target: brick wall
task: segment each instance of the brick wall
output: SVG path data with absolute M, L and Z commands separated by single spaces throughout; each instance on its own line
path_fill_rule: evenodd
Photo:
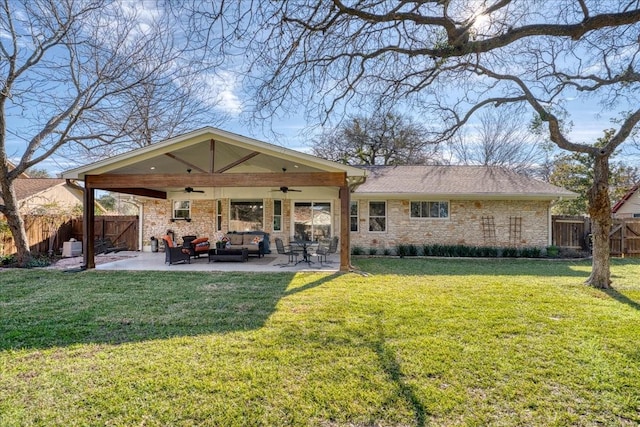
M 216 232 L 217 211 L 216 213 L 217 200 L 196 200 L 191 200 L 191 223 L 183 220 L 171 222 L 172 212 L 172 200 L 148 200 L 143 205 L 143 240 L 145 246 L 149 244 L 151 235 L 159 239 L 166 234 L 168 229 L 172 230 L 177 240 L 182 241 L 181 237 L 187 235 L 193 235 L 205 237 L 212 237 Z M 264 223 L 263 232 L 272 233 L 273 225 L 273 201 L 269 199 L 264 199 Z M 222 199 L 222 232 L 229 232 L 229 199 Z M 289 229 L 288 221 L 283 224 L 286 233 Z M 287 219 L 289 212 L 288 206 L 285 213 Z
M 359 232 L 351 232 L 351 246 L 359 246 L 366 249 L 371 247 L 392 249 L 399 244 L 415 244 L 419 246 L 426 244 L 459 244 L 471 246 L 500 246 L 543 247 L 548 246 L 548 214 L 550 203 L 546 201 L 479 201 L 461 200 L 449 201 L 449 219 L 410 219 L 410 200 L 387 200 L 387 232 L 368 232 L 368 200 L 359 200 Z M 485 238 L 487 234 L 483 229 L 483 217 L 493 217 L 495 239 Z M 516 240 L 517 234 L 510 232 L 510 217 L 520 218 L 520 235 Z

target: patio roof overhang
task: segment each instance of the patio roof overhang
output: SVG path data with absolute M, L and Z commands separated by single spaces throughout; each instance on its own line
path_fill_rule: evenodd
M 64 178 L 85 181 L 86 188 L 101 189 L 156 198 L 167 198 L 167 193 L 182 190 L 185 186 L 198 187 L 234 187 L 327 186 L 342 187 L 345 175 L 348 183 L 360 181 L 366 176 L 366 170 L 329 161 L 304 153 L 210 127 L 201 129 L 142 148 L 68 171 L 63 174 Z
M 366 170 L 329 161 L 304 153 L 210 127 L 206 127 L 170 139 L 68 171 L 63 174 L 64 178 L 84 181 L 85 187 L 84 206 L 92 206 L 95 200 L 95 190 L 99 189 L 153 198 L 166 199 L 170 193 L 182 191 L 185 187 L 212 188 L 245 187 L 270 189 L 274 187 L 332 187 L 336 189 L 340 202 L 341 271 L 350 269 L 349 228 L 349 211 L 350 189 L 365 179 L 367 174 Z M 84 252 L 86 268 L 95 268 L 93 244 L 86 244 L 94 241 L 94 215 L 92 209 L 84 209 Z

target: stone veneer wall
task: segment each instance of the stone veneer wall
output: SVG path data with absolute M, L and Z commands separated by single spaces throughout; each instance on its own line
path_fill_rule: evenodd
M 399 244 L 415 244 L 419 246 L 426 244 L 437 244 L 479 246 L 498 246 L 502 247 L 513 246 L 510 241 L 510 217 L 521 217 L 521 237 L 515 244 L 519 247 L 544 247 L 548 245 L 549 221 L 548 216 L 550 205 L 549 201 L 495 201 L 453 200 L 449 202 L 449 219 L 410 219 L 410 200 L 387 200 L 387 232 L 368 232 L 368 200 L 359 200 L 359 231 L 350 233 L 351 247 L 358 246 L 366 249 L 372 247 L 380 249 L 388 248 L 393 249 Z M 491 242 L 484 239 L 482 217 L 494 216 L 496 240 Z
M 161 239 L 169 229 L 173 231 L 177 240 L 181 241 L 184 235 L 195 235 L 199 237 L 211 237 L 217 232 L 216 228 L 217 214 L 216 209 L 218 200 L 191 200 L 191 223 L 183 220 L 171 222 L 172 200 L 147 200 L 143 205 L 143 238 L 144 246 L 149 246 L 151 236 Z M 264 231 L 272 234 L 273 224 L 273 201 L 269 199 L 264 199 Z M 229 232 L 229 199 L 222 199 L 222 232 Z M 288 229 L 288 223 L 284 226 Z

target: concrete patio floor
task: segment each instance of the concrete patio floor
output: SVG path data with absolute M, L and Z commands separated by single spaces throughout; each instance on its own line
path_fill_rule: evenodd
M 339 254 L 329 258 L 327 263 L 320 263 L 314 258 L 312 263 L 301 262 L 296 265 L 288 262 L 288 255 L 269 254 L 262 258 L 251 257 L 245 262 L 224 262 L 216 261 L 208 262 L 208 257 L 192 258 L 190 264 L 180 263 L 169 265 L 165 263 L 165 254 L 161 252 L 156 253 L 144 252 L 130 252 L 112 254 L 121 259 L 102 262 L 101 255 L 96 255 L 96 270 L 177 271 L 200 271 L 223 272 L 295 272 L 312 271 L 335 272 L 339 271 Z

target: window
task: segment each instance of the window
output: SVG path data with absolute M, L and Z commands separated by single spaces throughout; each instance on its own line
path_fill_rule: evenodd
M 216 230 L 218 231 L 222 231 L 222 201 L 218 199 L 217 204 L 217 210 L 216 215 L 217 213 L 216 222 Z
M 634 213 L 633 216 L 633 218 L 640 218 L 640 213 Z
M 273 203 L 274 203 L 273 224 L 273 231 L 282 231 L 282 200 L 274 200 Z
M 382 232 L 386 231 L 386 202 L 378 202 L 370 201 L 369 204 L 369 231 L 376 232 Z
M 411 214 L 411 218 L 449 218 L 449 205 L 447 201 L 412 201 L 410 207 Z
M 351 201 L 350 204 L 350 231 L 353 232 L 357 232 L 358 230 L 358 201 Z
M 263 230 L 263 204 L 262 200 L 231 200 L 230 204 L 229 223 L 229 231 L 252 231 Z
M 191 218 L 190 211 L 190 200 L 183 200 L 181 201 L 173 201 L 173 219 L 186 219 Z
M 294 238 L 303 240 L 316 241 L 322 238 L 326 238 L 331 237 L 331 203 L 327 202 L 295 202 L 293 208 Z

